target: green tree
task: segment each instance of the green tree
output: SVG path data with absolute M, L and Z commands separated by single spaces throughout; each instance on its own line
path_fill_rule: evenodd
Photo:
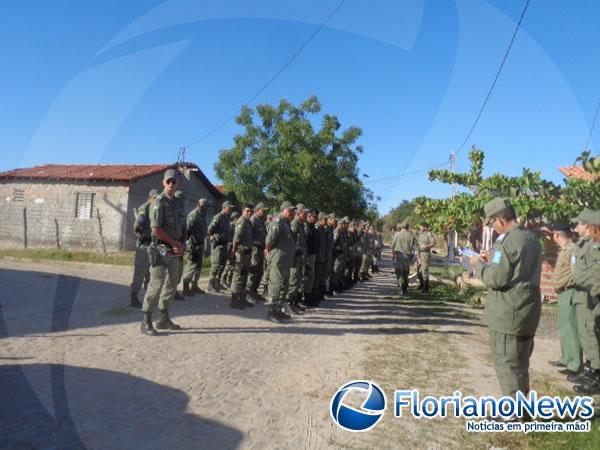
M 244 129 L 242 134 L 235 135 L 233 147 L 221 150 L 215 169 L 217 176 L 223 181 L 225 190 L 233 192 L 241 202 L 265 202 L 272 206 L 277 206 L 283 201 L 301 202 L 324 211 L 331 211 L 352 217 L 363 218 L 376 211 L 374 194 L 360 181 L 357 162 L 364 149 L 357 142 L 362 133 L 361 129 L 353 126 L 343 130 L 336 116 L 326 114 L 320 115 L 321 105 L 316 97 L 312 96 L 297 106 L 283 99 L 277 106 L 262 103 L 256 107 L 256 111 L 248 107 L 243 107 L 235 122 Z M 320 129 L 315 130 L 314 125 L 320 119 Z

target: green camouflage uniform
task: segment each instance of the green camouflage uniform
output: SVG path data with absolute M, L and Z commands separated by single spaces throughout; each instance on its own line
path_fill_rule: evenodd
M 232 294 L 244 294 L 247 282 L 253 243 L 253 227 L 251 221 L 242 215 L 237 221 L 235 227 L 235 231 L 233 239 L 233 246 L 237 248 L 234 256 L 235 266 L 231 287 Z
M 333 285 L 333 289 L 338 290 L 342 289 L 344 286 L 344 276 L 348 259 L 349 259 L 348 233 L 339 225 L 333 233 L 333 255 L 334 259 L 333 270 L 333 277 L 334 281 Z
M 306 238 L 305 234 L 304 223 L 294 218 L 290 226 L 294 240 L 296 244 L 296 250 L 294 260 L 290 272 L 289 290 L 288 295 L 288 300 L 292 302 L 296 301 L 303 292 L 303 272 L 304 260 L 306 253 Z
M 291 268 L 294 262 L 296 250 L 296 242 L 292 234 L 289 221 L 281 217 L 270 225 L 266 240 L 266 245 L 270 250 L 268 255 L 269 277 L 268 294 L 274 309 L 283 307 L 286 300 L 289 287 L 290 273 Z
M 313 291 L 318 295 L 323 295 L 327 289 L 327 275 L 328 271 L 327 266 L 328 227 L 319 225 L 317 224 L 316 228 L 318 244 L 318 251 L 316 259 L 314 288 Z
M 130 287 L 132 293 L 137 293 L 143 284 L 146 288 L 149 282 L 150 276 L 149 270 L 150 266 L 149 251 L 151 242 L 150 211 L 150 206 L 153 200 L 149 200 L 136 209 L 134 231 L 138 236 L 134 261 L 134 270 L 133 279 Z
M 302 290 L 306 296 L 310 297 L 312 294 L 315 282 L 315 269 L 317 257 L 319 250 L 318 232 L 315 225 L 305 222 L 304 226 L 306 245 L 306 254 L 304 260 L 303 288 Z
M 227 245 L 230 240 L 230 223 L 229 216 L 222 212 L 220 212 L 214 216 L 208 229 L 209 237 L 210 235 L 212 241 L 211 266 L 210 277 L 212 281 L 217 282 L 220 278 L 224 271 L 225 265 L 227 261 Z
M 558 295 L 559 336 L 560 336 L 561 355 L 560 362 L 570 370 L 577 373 L 581 368 L 582 362 L 582 349 L 577 330 L 577 322 L 575 306 L 572 302 L 573 296 L 575 292 L 573 288 L 574 284 L 573 274 L 577 256 L 577 245 L 573 242 L 569 241 L 564 248 L 560 250 L 555 267 L 554 276 L 555 289 Z
M 192 283 L 196 287 L 201 274 L 202 264 L 202 260 L 204 252 L 204 243 L 207 233 L 206 212 L 202 212 L 200 208 L 196 206 L 187 216 L 187 238 L 184 262 L 184 268 L 183 283 Z
M 416 242 L 411 232 L 406 229 L 402 229 L 394 234 L 391 246 L 394 262 L 395 271 L 398 284 L 402 294 L 407 291 L 409 282 L 408 281 L 412 256 L 416 247 Z
M 232 253 L 233 244 L 233 240 L 235 232 L 236 224 L 239 218 L 230 220 L 228 238 L 226 249 L 226 264 L 223 273 L 221 277 L 221 284 L 228 286 L 230 286 L 236 264 L 235 257 Z
M 529 391 L 529 360 L 533 347 L 534 336 L 539 322 L 541 310 L 541 298 L 540 287 L 542 252 L 538 236 L 518 225 L 499 237 L 494 245 L 489 265 L 480 262 L 474 270 L 488 288 L 488 294 L 483 319 L 489 328 L 491 353 L 493 357 L 497 376 L 503 395 L 514 396 L 517 390 L 527 395 Z
M 258 288 L 263 277 L 265 266 L 265 259 L 264 254 L 267 231 L 265 220 L 262 219 L 255 214 L 250 219 L 253 229 L 253 243 L 250 267 L 249 280 L 249 290 L 253 295 L 258 295 Z
M 362 253 L 360 269 L 360 275 L 361 279 L 368 279 L 368 273 L 372 260 L 372 239 L 370 235 L 367 230 L 361 230 L 361 241 Z
M 169 255 L 162 256 L 153 250 L 152 265 L 150 269 L 150 280 L 144 300 L 142 309 L 144 313 L 151 313 L 156 305 L 162 311 L 167 311 L 175 293 L 181 272 L 182 261 L 181 257 Z M 154 201 L 150 209 L 150 228 L 161 228 L 175 241 L 182 241 L 184 225 L 177 200 L 168 196 L 164 191 Z

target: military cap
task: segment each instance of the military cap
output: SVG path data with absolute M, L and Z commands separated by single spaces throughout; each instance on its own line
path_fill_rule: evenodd
M 280 211 L 282 211 L 286 209 L 296 209 L 296 208 L 292 203 L 288 201 L 285 201 L 281 204 Z
M 572 226 L 568 223 L 558 222 L 556 223 L 552 223 L 548 228 L 552 231 L 570 231 Z
M 255 206 L 255 208 L 253 209 L 257 210 L 264 209 L 264 210 L 268 209 L 266 205 L 264 203 L 260 202 Z
M 345 216 L 340 219 L 340 223 L 344 224 L 348 224 L 349 222 L 349 218 L 346 216 Z
M 167 180 L 173 178 L 177 180 L 177 171 L 174 169 L 169 169 L 164 172 L 163 180 Z
M 322 212 L 321 211 L 318 215 L 318 219 L 320 220 L 323 219 L 328 218 L 328 215 Z
M 306 209 L 307 213 L 312 215 L 316 215 L 317 214 L 315 209 L 313 208 L 310 208 Z
M 158 194 L 158 193 L 157 189 L 151 189 L 149 192 L 148 196 L 152 198 L 156 197 Z
M 230 208 L 235 208 L 235 204 L 232 202 L 228 200 L 226 200 L 222 205 L 223 208 L 229 207 Z
M 198 205 L 201 206 L 207 206 L 209 205 L 209 201 L 205 198 L 200 198 L 198 201 Z
M 306 208 L 304 204 L 300 203 L 298 203 L 295 208 L 296 208 L 297 211 L 300 212 L 306 211 Z
M 590 219 L 591 215 L 593 212 L 590 208 L 586 208 L 580 212 L 579 215 L 572 219 L 571 221 L 575 223 L 580 222 L 584 223 L 589 224 L 588 220 Z
M 328 216 L 328 218 L 333 220 L 337 220 L 335 213 L 330 213 Z
M 501 212 L 511 207 L 511 204 L 505 198 L 498 197 L 485 204 L 484 209 L 485 217 L 484 224 L 489 226 L 491 219 Z
M 600 226 L 600 210 L 590 210 L 587 216 L 586 221 L 587 219 L 587 224 L 596 226 Z
M 182 190 L 177 190 L 174 195 L 175 197 L 175 198 L 183 200 L 184 199 L 186 199 L 186 196 L 185 192 L 181 191 Z
M 233 220 L 239 217 L 240 216 L 239 212 L 235 211 L 231 213 L 231 219 Z

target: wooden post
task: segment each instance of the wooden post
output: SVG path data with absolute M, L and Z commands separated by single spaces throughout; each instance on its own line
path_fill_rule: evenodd
M 101 242 L 103 253 L 106 257 L 107 252 L 103 232 L 101 218 L 99 210 L 97 207 L 98 230 Z
M 55 228 L 55 236 L 57 249 L 60 249 L 59 229 L 59 225 L 56 217 L 54 218 Z
M 28 247 L 28 233 L 27 212 L 27 208 L 23 206 L 23 240 L 24 248 L 27 249 Z

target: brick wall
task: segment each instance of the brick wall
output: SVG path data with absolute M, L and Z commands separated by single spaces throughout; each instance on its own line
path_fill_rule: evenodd
M 107 250 L 116 251 L 124 249 L 124 224 L 127 214 L 127 186 L 113 183 L 81 182 L 76 183 L 44 180 L 36 181 L 2 180 L 0 184 L 0 202 L 2 206 L 0 213 L 0 245 L 7 247 L 36 247 L 103 250 L 100 227 Z M 91 219 L 75 218 L 77 192 L 89 192 L 94 193 Z M 23 201 L 15 201 L 14 190 L 23 191 Z

